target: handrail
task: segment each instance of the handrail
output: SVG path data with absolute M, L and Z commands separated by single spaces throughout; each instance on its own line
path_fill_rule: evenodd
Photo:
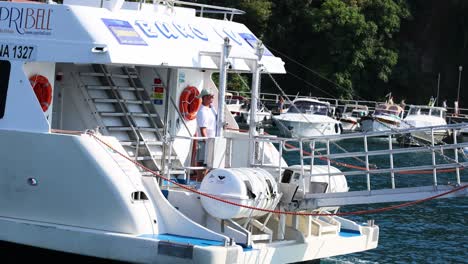
M 460 171 L 466 169 L 468 165 L 468 160 L 459 160 L 457 154 L 459 150 L 468 146 L 468 142 L 462 143 L 455 142 L 437 146 L 433 142 L 428 146 L 423 146 L 403 148 L 397 148 L 391 140 L 393 135 L 399 132 L 388 132 L 347 134 L 338 136 L 323 136 L 312 138 L 284 138 L 260 134 L 252 138 L 239 138 L 239 140 L 253 140 L 257 145 L 273 143 L 281 154 L 286 152 L 290 155 L 297 155 L 296 163 L 300 165 L 297 169 L 304 175 L 301 181 L 303 187 L 314 177 L 321 176 L 330 177 L 335 176 L 354 177 L 352 178 L 363 177 L 364 184 L 352 190 L 352 192 L 361 191 L 388 190 L 388 195 L 391 189 L 398 193 L 400 188 L 405 188 L 409 185 L 405 182 L 406 177 L 396 177 L 396 175 L 422 175 L 421 182 L 415 183 L 415 187 L 430 184 L 436 188 L 442 183 L 441 179 L 447 180 L 457 186 L 461 184 Z M 281 161 L 271 160 L 266 162 L 263 158 L 268 148 L 259 148 L 258 157 L 251 166 L 278 171 L 277 181 L 281 182 L 282 173 L 286 168 L 282 166 Z M 365 139 L 359 151 L 341 153 L 342 150 L 332 147 L 330 142 L 338 138 L 351 140 L 355 143 L 357 138 Z M 395 156 L 404 157 L 410 157 L 415 153 L 427 153 L 419 157 L 417 165 L 410 165 L 393 160 Z M 387 142 L 379 145 L 379 149 L 370 149 L 367 145 L 370 138 L 378 135 L 384 135 Z M 358 166 L 342 162 L 344 158 L 355 158 L 358 157 L 365 157 L 364 165 Z M 388 157 L 386 165 L 379 164 L 379 168 L 369 163 L 377 156 Z M 376 187 L 371 182 L 388 178 L 388 185 Z M 468 127 L 468 123 L 444 126 L 454 130 Z M 434 131 L 433 128 L 404 129 L 405 132 L 427 130 Z M 312 168 L 317 164 L 323 164 L 325 169 L 319 171 Z M 197 140 L 206 139 L 202 137 L 178 137 Z M 225 151 L 226 160 L 230 160 L 230 152 Z M 316 147 L 316 142 L 323 143 L 324 147 L 320 146 Z M 446 156 L 453 151 L 455 158 Z M 436 155 L 439 155 L 445 159 L 436 159 Z M 337 167 L 338 171 L 330 169 L 332 166 Z M 311 149 L 310 153 L 306 151 L 306 147 Z M 438 177 L 442 173 L 444 174 L 443 178 Z M 236 138 L 229 138 L 235 141 Z M 434 138 L 434 133 L 430 134 Z M 306 190 L 301 190 L 306 194 Z
M 191 134 L 190 130 L 187 125 L 182 114 L 178 108 L 175 102 L 174 103 L 174 99 L 170 96 L 169 97 L 171 102 L 174 108 L 178 114 L 180 120 L 182 120 L 182 122 L 187 131 L 191 138 L 192 136 L 193 138 L 192 132 Z
M 195 11 L 199 13 L 202 18 L 204 14 L 224 14 L 224 18 L 227 19 L 227 15 L 231 15 L 230 19 L 228 20 L 232 21 L 235 14 L 236 15 L 242 15 L 246 12 L 235 8 L 231 8 L 219 6 L 204 4 L 188 2 L 175 0 L 171 0 L 172 3 L 175 4 L 182 6 L 183 6 L 197 7 L 201 9 Z

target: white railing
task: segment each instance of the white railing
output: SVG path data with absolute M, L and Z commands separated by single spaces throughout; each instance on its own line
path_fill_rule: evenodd
M 252 139 L 244 138 L 240 140 L 255 140 L 258 153 L 251 167 L 261 167 L 278 172 L 278 182 L 281 182 L 281 174 L 285 169 L 281 164 L 281 157 L 289 156 L 289 165 L 301 165 L 301 175 L 310 175 L 306 180 L 316 176 L 324 176 L 345 175 L 351 191 L 345 193 L 324 193 L 318 194 L 304 193 L 304 198 L 299 207 L 308 208 L 323 206 L 338 206 L 350 204 L 412 200 L 429 196 L 453 186 L 459 186 L 468 181 L 468 171 L 463 170 L 468 166 L 468 161 L 460 157 L 459 152 L 464 148 L 468 148 L 468 142 L 457 143 L 457 131 L 463 128 L 467 128 L 468 124 L 456 124 L 452 125 L 402 130 L 397 133 L 393 131 L 381 132 L 347 134 L 309 138 L 285 138 L 268 135 L 260 135 Z M 435 130 L 446 129 L 451 130 L 451 141 L 436 146 L 434 138 L 429 143 L 414 147 L 402 147 L 395 141 L 395 137 L 404 134 L 425 131 L 433 137 Z M 260 145 L 272 143 L 277 147 L 279 154 L 278 162 L 265 162 L 263 150 L 268 150 Z M 239 153 L 232 153 L 227 148 L 225 154 L 225 160 L 235 159 Z M 307 165 L 327 165 L 329 170 L 314 171 L 314 166 Z M 206 167 L 188 167 L 185 169 L 200 170 Z M 182 137 L 191 140 L 202 140 L 205 138 L 198 138 Z M 341 171 L 332 170 L 332 166 L 337 168 Z M 235 141 L 236 137 L 228 139 Z M 461 195 L 468 195 L 466 191 Z

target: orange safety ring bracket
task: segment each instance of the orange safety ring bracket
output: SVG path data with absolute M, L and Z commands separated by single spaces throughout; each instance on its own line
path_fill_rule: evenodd
M 196 87 L 192 86 L 187 86 L 182 92 L 180 96 L 179 107 L 179 109 L 185 120 L 189 121 L 195 119 L 199 108 L 201 104 L 201 99 L 197 98 L 197 97 L 200 93 Z
M 50 83 L 46 77 L 42 75 L 37 74 L 32 76 L 29 79 L 30 83 L 39 102 L 44 113 L 45 112 L 46 112 L 50 106 L 50 105 L 52 101 L 52 87 Z

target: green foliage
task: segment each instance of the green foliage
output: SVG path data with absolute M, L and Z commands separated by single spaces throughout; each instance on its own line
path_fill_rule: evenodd
M 236 8 L 244 11 L 247 13 L 244 15 L 236 17 L 236 21 L 246 24 L 247 26 L 261 38 L 263 37 L 262 33 L 266 30 L 267 24 L 271 15 L 271 8 L 272 4 L 270 0 L 199 0 L 198 3 L 228 7 Z
M 338 92 L 341 97 L 349 98 L 357 93 L 368 92 L 372 90 L 372 86 L 379 82 L 388 82 L 393 68 L 398 60 L 398 53 L 392 42 L 393 34 L 399 31 L 401 19 L 408 17 L 410 13 L 403 1 L 381 0 L 353 1 L 327 0 L 321 6 L 310 11 L 310 16 L 315 23 L 312 27 L 322 40 L 318 48 L 325 50 L 325 56 L 329 56 L 329 60 L 324 62 L 329 64 L 333 72 L 328 73 L 339 86 Z M 360 91 L 355 91 L 356 82 L 360 82 Z M 368 83 L 361 83 L 364 79 Z
M 449 99 L 454 97 L 455 90 L 449 87 L 457 87 L 459 65 L 464 65 L 468 59 L 468 1 L 464 0 L 307 0 L 194 0 L 195 2 L 236 8 L 246 11 L 245 15 L 235 17 L 236 21 L 243 23 L 270 48 L 273 53 L 283 58 L 288 74 L 274 76 L 280 85 L 288 94 L 311 94 L 315 96 L 330 96 L 345 98 L 378 99 L 392 90 L 397 97 L 406 97 L 409 101 L 417 103 L 418 96 L 425 97 L 435 94 L 433 90 L 437 87 L 437 76 L 441 72 L 441 96 Z M 262 91 L 278 92 L 273 83 L 264 75 L 262 82 Z M 229 89 L 241 88 L 240 82 L 230 80 L 238 77 L 229 77 Z M 462 76 L 462 82 L 468 79 Z
M 227 77 L 227 90 L 242 92 L 249 92 L 250 90 L 249 84 L 250 82 L 248 77 L 247 76 L 235 73 L 229 73 Z M 212 78 L 213 82 L 217 84 L 219 83 L 219 73 L 213 73 Z

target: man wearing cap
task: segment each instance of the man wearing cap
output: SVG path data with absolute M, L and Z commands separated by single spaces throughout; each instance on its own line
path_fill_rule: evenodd
M 212 106 L 214 95 L 212 91 L 208 89 L 203 89 L 197 98 L 202 98 L 202 104 L 197 114 L 197 123 L 200 129 L 200 137 L 216 137 L 216 125 L 217 113 L 214 107 Z
M 204 88 L 201 92 L 198 97 L 202 99 L 202 104 L 197 114 L 197 122 L 199 129 L 200 133 L 200 137 L 212 138 L 216 136 L 217 113 L 215 109 L 212 105 L 214 96 L 214 93 L 209 89 Z M 200 148 L 198 152 L 198 162 L 205 163 L 206 165 L 206 139 L 204 142 L 200 142 Z

